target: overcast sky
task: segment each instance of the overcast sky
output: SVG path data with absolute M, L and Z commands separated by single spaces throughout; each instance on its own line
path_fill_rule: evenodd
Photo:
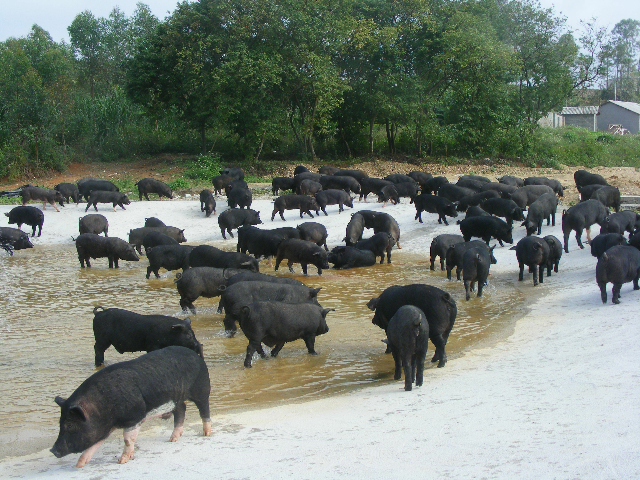
M 63 39 L 69 41 L 67 29 L 77 14 L 89 9 L 95 17 L 107 17 L 116 5 L 128 16 L 132 15 L 139 0 L 0 0 L 0 42 L 10 37 L 22 37 L 28 34 L 33 24 L 37 24 L 50 33 L 53 39 L 58 42 Z M 599 25 L 608 27 L 609 31 L 621 19 L 632 18 L 640 21 L 640 0 L 541 0 L 542 6 L 546 8 L 554 7 L 555 13 L 567 17 L 569 26 L 578 29 L 580 20 L 588 20 L 596 16 Z M 178 0 L 148 0 L 143 2 L 150 6 L 153 13 L 161 20 L 174 10 Z

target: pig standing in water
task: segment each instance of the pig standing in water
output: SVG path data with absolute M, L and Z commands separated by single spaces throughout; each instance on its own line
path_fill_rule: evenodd
M 113 430 L 123 427 L 125 448 L 118 462 L 122 464 L 133 458 L 135 442 L 142 423 L 145 419 L 159 416 L 166 417 L 173 413 L 175 426 L 169 441 L 174 442 L 182 435 L 186 409 L 185 400 L 193 401 L 197 407 L 203 422 L 203 434 L 208 437 L 211 433 L 211 423 L 209 406 L 210 384 L 208 369 L 202 357 L 190 349 L 178 346 L 170 346 L 141 356 L 134 360 L 116 363 L 97 372 L 82 383 L 67 400 L 56 396 L 55 401 L 61 408 L 60 433 L 51 451 L 58 458 L 69 454 L 83 452 L 76 465 L 77 469 L 83 467 Z

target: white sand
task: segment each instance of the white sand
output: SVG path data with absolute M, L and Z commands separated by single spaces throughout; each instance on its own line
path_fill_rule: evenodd
M 79 454 L 57 459 L 47 451 L 0 461 L 0 477 L 43 478 L 255 478 L 262 477 L 307 479 L 344 478 L 572 478 L 611 479 L 640 477 L 640 366 L 638 312 L 640 292 L 633 292 L 631 284 L 623 285 L 621 305 L 602 305 L 595 279 L 595 261 L 587 248 L 580 251 L 572 237 L 569 254 L 562 257 L 559 271 L 533 290 L 530 274 L 522 288 L 538 298 L 508 338 L 449 361 L 443 369 L 428 369 L 423 386 L 405 393 L 403 381 L 390 382 L 348 394 L 273 408 L 223 415 L 213 414 L 213 435 L 203 439 L 200 422 L 188 417 L 184 435 L 176 444 L 168 443 L 172 422 L 144 426 L 138 439 L 135 459 L 124 466 L 115 462 L 122 449 L 121 432 L 115 432 L 84 469 L 74 469 Z M 185 227 L 189 243 L 221 241 L 216 217 L 205 219 L 197 202 L 190 201 L 134 202 L 125 212 L 99 208 L 110 220 L 110 235 L 126 238 L 129 229 L 142 225 L 145 217 L 157 216 L 170 225 Z M 401 243 L 405 251 L 428 253 L 431 238 L 441 233 L 460 233 L 456 225 L 438 227 L 435 215 L 423 214 L 424 226 L 413 220 L 415 209 L 406 203 L 384 208 L 398 220 L 402 231 Z M 77 220 L 85 208 L 71 205 L 59 213 L 47 209 L 43 237 L 34 239 L 35 245 L 67 242 L 77 234 Z M 337 207 L 328 207 L 329 217 L 319 217 L 329 230 L 329 246 L 341 243 L 351 210 L 338 216 Z M 517 282 L 516 254 L 507 248 L 496 248 L 497 265 L 492 266 L 492 276 L 502 275 Z M 269 220 L 273 203 L 265 199 L 254 202 L 267 228 L 301 223 L 296 211 L 286 212 L 287 222 Z M 562 239 L 560 211 L 556 228 L 543 228 L 543 235 L 553 234 Z M 380 209 L 380 204 L 356 203 L 356 208 Z M 516 227 L 515 242 L 524 236 L 524 228 Z M 224 244 L 231 250 L 236 241 L 230 240 Z M 11 208 L 0 205 L 0 214 Z

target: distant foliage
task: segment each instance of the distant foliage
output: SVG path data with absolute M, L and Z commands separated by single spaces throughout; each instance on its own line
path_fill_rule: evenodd
M 223 166 L 218 155 L 200 155 L 194 160 L 190 161 L 183 175 L 187 178 L 199 180 L 209 180 L 213 177 L 219 175 L 220 170 L 222 170 Z

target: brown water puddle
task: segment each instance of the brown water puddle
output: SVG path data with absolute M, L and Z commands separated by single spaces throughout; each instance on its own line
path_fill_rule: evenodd
M 247 342 L 241 332 L 234 338 L 225 337 L 221 316 L 215 313 L 219 299 L 200 299 L 195 302 L 199 314 L 191 316 L 196 337 L 203 343 L 212 386 L 210 401 L 213 415 L 234 409 L 259 408 L 278 402 L 298 400 L 342 393 L 367 385 L 392 381 L 393 361 L 390 355 L 384 355 L 383 331 L 371 323 L 372 313 L 365 304 L 389 286 L 416 283 L 427 283 L 449 291 L 458 303 L 458 315 L 447 346 L 449 359 L 459 356 L 462 351 L 505 329 L 524 305 L 524 297 L 513 285 L 513 278 L 491 277 L 482 297 L 465 302 L 462 283 L 448 281 L 443 271 L 430 272 L 428 259 L 421 255 L 394 252 L 392 264 L 345 271 L 326 270 L 320 278 L 311 266 L 309 277 L 294 276 L 310 286 L 323 288 L 317 298 L 324 307 L 336 308 L 326 318 L 331 330 L 316 340 L 317 357 L 308 355 L 303 341 L 286 344 L 277 359 L 254 359 L 254 368 L 244 369 L 243 363 Z M 119 270 L 108 270 L 106 259 L 95 260 L 93 269 L 80 270 L 73 244 L 61 246 L 46 246 L 0 258 L 0 384 L 3 401 L 0 405 L 0 457 L 10 443 L 21 442 L 38 438 L 48 443 L 58 432 L 59 409 L 53 400 L 56 395 L 67 396 L 95 371 L 93 364 L 92 310 L 97 305 L 123 308 L 142 313 L 153 313 L 186 317 L 180 312 L 173 274 L 165 272 L 161 279 L 145 280 L 147 262 L 144 256 L 139 263 L 122 262 Z M 105 354 L 106 365 L 135 357 L 140 354 L 120 355 L 111 348 Z M 188 420 L 197 418 L 194 406 L 189 404 Z M 266 273 L 274 273 L 263 261 L 260 268 Z M 431 343 L 428 359 L 434 352 Z

